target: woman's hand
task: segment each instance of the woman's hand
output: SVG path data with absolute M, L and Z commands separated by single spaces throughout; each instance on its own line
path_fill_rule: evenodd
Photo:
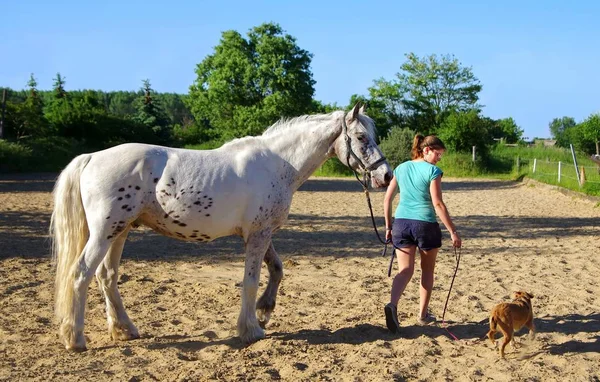
M 385 238 L 386 242 L 391 242 L 392 240 L 392 229 L 386 229 L 386 231 Z
M 461 248 L 462 242 L 460 237 L 457 231 L 453 231 L 451 234 L 452 244 L 453 242 L 453 247 L 457 248 Z

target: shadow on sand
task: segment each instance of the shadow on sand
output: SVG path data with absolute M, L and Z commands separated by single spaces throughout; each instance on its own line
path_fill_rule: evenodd
M 424 336 L 434 338 L 441 335 L 450 337 L 446 330 L 439 325 L 423 326 L 403 326 L 401 334 L 391 334 L 383 325 L 361 324 L 333 330 L 323 329 L 302 329 L 298 331 L 276 331 L 267 334 L 267 338 L 271 338 L 280 341 L 303 341 L 310 345 L 333 344 L 360 344 L 374 342 L 379 340 L 392 341 L 407 339 L 414 339 Z M 546 317 L 535 320 L 536 328 L 538 333 L 558 333 L 570 335 L 581 333 L 595 333 L 600 332 L 600 314 L 596 313 L 588 315 L 571 314 L 566 316 Z M 246 346 L 236 337 L 217 340 L 192 340 L 190 336 L 168 335 L 161 337 L 155 337 L 158 342 L 145 346 L 150 349 L 174 348 L 187 352 L 194 352 L 210 346 L 225 345 L 233 349 L 240 349 Z M 470 322 L 460 323 L 448 322 L 448 330 L 467 344 L 474 344 L 487 340 L 486 334 L 489 328 L 487 319 L 477 322 Z M 600 336 L 596 335 L 587 342 L 573 340 L 560 344 L 549 344 L 544 346 L 542 350 L 551 354 L 562 355 L 566 353 L 600 352 Z M 526 335 L 528 331 L 524 329 L 517 333 L 517 337 Z
M 327 216 L 290 214 L 288 223 L 274 235 L 274 245 L 281 255 L 301 255 L 342 257 L 359 253 L 365 256 L 376 256 L 382 249 L 371 227 L 371 222 L 368 214 L 360 218 L 353 216 Z M 573 235 L 596 234 L 600 225 L 600 220 L 595 218 L 559 217 L 523 217 L 501 216 L 494 217 L 494 224 L 490 224 L 488 216 L 478 215 L 456 217 L 457 224 L 461 226 L 463 237 L 471 239 L 484 238 L 499 238 L 506 239 L 531 237 L 533 230 L 536 237 L 567 237 Z M 131 232 L 123 254 L 123 259 L 156 260 L 191 260 L 207 256 L 217 261 L 229 261 L 233 258 L 239 258 L 243 251 L 243 243 L 239 237 L 221 238 L 205 244 L 183 242 L 140 229 Z M 36 212 L 32 210 L 27 212 L 17 211 L 0 211 L 0 259 L 13 257 L 44 258 L 50 255 L 50 243 L 47 235 L 50 218 L 49 212 Z M 5 174 L 0 177 L 0 192 L 22 193 L 26 199 L 28 192 L 51 192 L 56 174 L 19 174 L 9 176 Z M 307 191 L 361 191 L 358 183 L 349 179 L 310 179 L 300 189 Z M 477 190 L 485 188 L 514 187 L 516 183 L 499 181 L 470 181 L 466 182 L 453 182 L 448 184 L 451 190 Z M 321 231 L 296 231 L 290 228 L 306 225 L 333 227 L 327 234 Z M 487 251 L 488 255 L 507 251 L 503 246 L 497 245 Z M 383 217 L 376 217 L 378 227 L 383 227 Z M 311 243 L 302 246 L 297 243 Z M 469 256 L 469 251 L 464 251 L 465 255 Z

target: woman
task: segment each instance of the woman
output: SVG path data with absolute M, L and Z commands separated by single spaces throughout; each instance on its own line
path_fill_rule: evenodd
M 386 228 L 386 239 L 393 241 L 399 265 L 399 272 L 394 278 L 392 286 L 390 303 L 385 306 L 386 323 L 389 330 L 396 334 L 400 329 L 397 316 L 397 304 L 402 294 L 413 275 L 416 249 L 420 249 L 422 274 L 420 292 L 420 312 L 417 323 L 423 325 L 431 324 L 435 319 L 427 310 L 433 286 L 436 257 L 441 244 L 441 231 L 436 219 L 436 213 L 451 235 L 453 247 L 461 247 L 461 239 L 442 199 L 441 180 L 443 173 L 436 165 L 445 151 L 445 146 L 440 139 L 432 135 L 425 137 L 418 133 L 414 138 L 411 155 L 412 160 L 400 164 L 394 171 L 394 175 L 387 189 L 384 200 L 384 209 Z M 393 199 L 400 191 L 400 200 L 392 222 L 391 208 Z

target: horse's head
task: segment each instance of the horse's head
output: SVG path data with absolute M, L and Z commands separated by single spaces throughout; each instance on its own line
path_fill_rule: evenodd
M 359 107 L 358 103 L 354 108 L 343 117 L 341 134 L 335 142 L 334 147 L 335 153 L 342 163 L 355 170 L 362 173 L 368 173 L 371 178 L 371 185 L 375 188 L 379 188 L 386 187 L 392 178 L 392 171 L 376 142 L 375 128 L 373 120 L 364 114 L 364 107 Z

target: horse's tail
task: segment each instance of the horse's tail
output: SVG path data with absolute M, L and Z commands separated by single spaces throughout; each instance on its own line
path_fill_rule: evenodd
M 50 237 L 52 241 L 52 253 L 53 261 L 56 267 L 55 292 L 55 315 L 59 322 L 71 315 L 74 278 L 73 265 L 81 254 L 89 236 L 89 231 L 81 196 L 80 185 L 81 173 L 92 157 L 88 153 L 74 158 L 61 173 L 58 178 L 53 191 L 54 207 L 50 224 Z

